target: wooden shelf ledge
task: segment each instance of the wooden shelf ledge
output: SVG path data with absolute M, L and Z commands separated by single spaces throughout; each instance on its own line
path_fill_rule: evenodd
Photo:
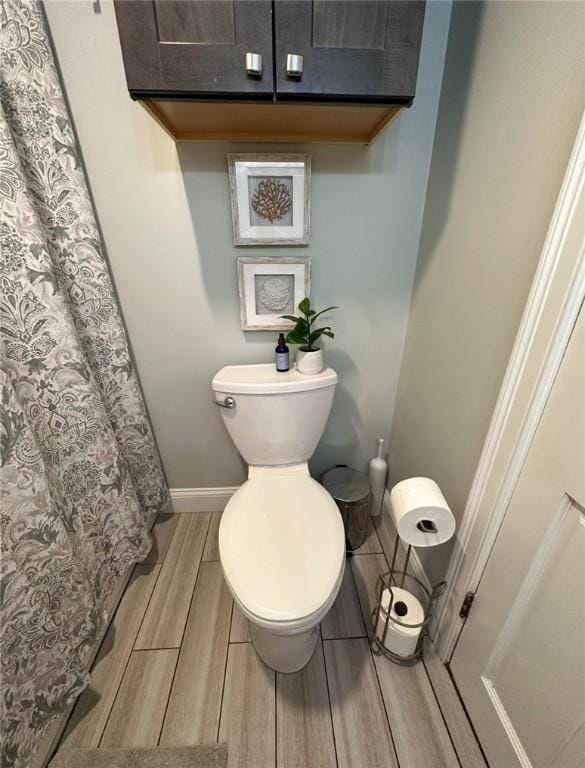
M 361 105 L 279 104 L 274 103 L 204 102 L 172 100 L 145 100 L 140 102 L 175 141 L 194 141 L 217 140 L 234 142 L 370 144 L 403 108 L 403 106 Z

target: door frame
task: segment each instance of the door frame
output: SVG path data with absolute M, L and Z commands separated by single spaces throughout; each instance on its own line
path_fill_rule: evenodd
M 448 586 L 438 611 L 433 630 L 441 659 L 446 663 L 450 661 L 465 622 L 458 614 L 467 592 L 476 593 L 501 526 L 585 296 L 585 137 L 585 111 L 580 124 L 529 295 L 475 474 L 446 577 Z

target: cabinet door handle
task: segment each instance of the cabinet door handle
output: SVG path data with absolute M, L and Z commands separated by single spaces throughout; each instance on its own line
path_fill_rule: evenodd
M 288 53 L 286 61 L 286 72 L 288 77 L 301 78 L 303 73 L 303 61 L 304 63 L 303 55 L 297 54 L 292 54 Z
M 257 77 L 261 77 L 263 68 L 263 59 L 262 55 L 257 53 L 251 52 L 247 52 L 245 56 L 245 68 L 248 75 Z

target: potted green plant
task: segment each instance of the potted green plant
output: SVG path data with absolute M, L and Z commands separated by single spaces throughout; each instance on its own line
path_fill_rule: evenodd
M 318 374 L 323 368 L 323 349 L 315 344 L 323 335 L 334 339 L 334 334 L 330 326 L 315 327 L 316 320 L 322 315 L 338 307 L 332 306 L 318 312 L 311 307 L 310 298 L 304 298 L 298 305 L 300 316 L 285 315 L 281 317 L 295 323 L 294 329 L 288 333 L 286 339 L 287 343 L 299 345 L 296 356 L 296 368 L 299 373 L 310 375 Z

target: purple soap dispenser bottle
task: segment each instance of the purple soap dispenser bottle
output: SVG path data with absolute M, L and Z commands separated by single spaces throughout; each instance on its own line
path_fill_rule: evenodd
M 286 343 L 284 335 L 282 332 L 279 336 L 278 343 L 275 350 L 275 354 L 276 370 L 279 372 L 286 372 L 290 369 L 289 358 L 289 349 Z

